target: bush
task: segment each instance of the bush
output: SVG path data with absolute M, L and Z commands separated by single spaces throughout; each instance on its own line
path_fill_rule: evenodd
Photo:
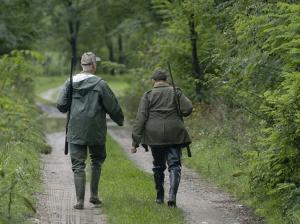
M 39 152 L 43 151 L 48 152 L 49 150 L 45 144 L 41 126 L 39 125 L 37 108 L 35 108 L 33 86 L 33 77 L 40 69 L 37 65 L 37 60 L 41 59 L 40 55 L 34 52 L 24 51 L 19 52 L 15 51 L 0 58 L 0 75 L 1 79 L 0 84 L 0 175 L 0 221 L 10 223 L 24 223 L 26 216 L 30 212 L 35 212 L 33 195 L 39 187 L 40 176 L 39 169 Z

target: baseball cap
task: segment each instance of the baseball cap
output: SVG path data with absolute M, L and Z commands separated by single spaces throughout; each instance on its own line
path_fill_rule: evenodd
M 81 61 L 81 65 L 88 65 L 98 62 L 96 61 L 101 61 L 100 57 L 98 57 L 92 52 L 86 52 L 82 54 Z

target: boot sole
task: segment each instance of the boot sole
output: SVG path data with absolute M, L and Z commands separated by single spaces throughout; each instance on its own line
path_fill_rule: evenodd
M 164 204 L 164 201 L 162 200 L 155 200 L 156 204 Z
M 101 205 L 102 203 L 103 202 L 99 200 L 95 200 L 91 199 L 93 200 L 89 200 L 89 202 L 95 205 Z
M 172 207 L 173 208 L 177 207 L 176 204 L 176 202 L 172 201 L 168 201 L 168 207 Z
M 82 205 L 74 205 L 73 208 L 79 210 L 83 210 L 84 208 L 84 206 Z

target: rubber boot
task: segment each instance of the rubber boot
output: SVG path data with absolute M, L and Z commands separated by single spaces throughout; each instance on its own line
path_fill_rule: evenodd
M 181 175 L 181 169 L 179 168 L 180 169 L 176 168 L 178 169 L 171 169 L 169 174 L 170 182 L 170 186 L 169 197 L 168 206 L 171 207 L 176 207 L 176 197 L 179 186 Z
M 98 189 L 100 178 L 101 172 L 101 168 L 97 169 L 93 168 L 91 170 L 91 177 L 90 188 L 90 192 L 91 196 L 89 202 L 95 205 L 100 205 L 102 203 L 99 199 L 98 194 Z
M 156 172 L 158 171 L 154 172 L 154 176 L 155 186 L 157 192 L 156 201 L 157 204 L 163 204 L 164 202 L 164 173 L 162 172 Z
M 77 203 L 74 207 L 76 209 L 83 209 L 84 207 L 85 189 L 86 180 L 85 173 L 82 173 L 78 174 L 74 174 L 74 180 L 76 193 Z

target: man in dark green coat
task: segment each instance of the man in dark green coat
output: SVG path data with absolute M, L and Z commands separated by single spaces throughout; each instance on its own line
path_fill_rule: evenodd
M 138 146 L 141 144 L 145 147 L 150 146 L 154 160 L 153 163 L 153 169 L 155 185 L 157 192 L 156 202 L 160 204 L 164 202 L 164 172 L 166 168 L 166 163 L 168 164 L 168 168 L 170 181 L 170 186 L 168 206 L 172 207 L 176 207 L 176 196 L 180 181 L 181 171 L 181 149 L 187 146 L 192 142 L 184 126 L 183 121 L 181 116 L 189 116 L 192 112 L 192 103 L 182 92 L 179 88 L 176 88 L 176 98 L 177 96 L 180 108 L 176 109 L 175 95 L 173 87 L 167 83 L 167 73 L 162 70 L 157 70 L 152 77 L 154 84 L 153 89 L 145 93 L 141 99 L 134 126 L 132 136 L 133 139 L 131 152 L 135 153 Z
M 75 187 L 76 191 L 77 203 L 74 207 L 76 209 L 84 209 L 85 185 L 86 179 L 85 170 L 87 155 L 87 148 L 89 149 L 89 153 L 91 160 L 90 202 L 96 205 L 102 204 L 98 196 L 98 187 L 101 171 L 101 166 L 106 157 L 106 150 L 105 146 L 107 129 L 106 122 L 106 114 L 108 114 L 114 122 L 121 126 L 123 125 L 124 117 L 123 113 L 114 94 L 106 82 L 99 77 L 94 75 L 96 71 L 96 62 L 98 58 L 91 52 L 87 52 L 82 55 L 81 61 L 82 71 L 73 77 L 73 91 L 70 118 L 68 126 L 67 140 L 69 144 Z M 57 104 L 57 108 L 64 113 L 68 112 L 68 90 L 70 82 L 68 80 L 62 89 Z

